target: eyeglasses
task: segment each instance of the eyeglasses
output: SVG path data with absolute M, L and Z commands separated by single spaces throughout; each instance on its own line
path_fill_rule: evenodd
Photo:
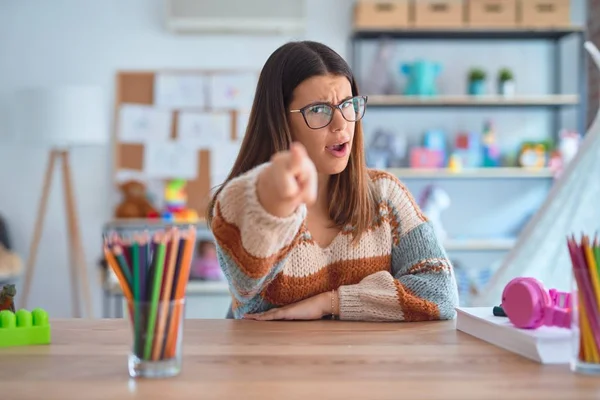
M 296 110 L 289 110 L 293 113 L 302 113 L 305 121 L 309 128 L 314 129 L 320 129 L 329 125 L 332 121 L 335 109 L 339 109 L 344 119 L 349 122 L 355 122 L 361 120 L 365 113 L 368 96 L 355 96 L 342 102 L 341 104 L 335 105 L 328 103 L 313 103 Z

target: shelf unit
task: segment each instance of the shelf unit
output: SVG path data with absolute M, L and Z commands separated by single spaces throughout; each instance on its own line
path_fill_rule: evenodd
M 452 239 L 444 242 L 444 247 L 449 251 L 503 251 L 510 250 L 513 246 L 515 242 L 515 239 L 505 238 L 499 238 L 497 239 Z
M 562 28 L 534 28 L 528 29 L 514 28 L 481 29 L 475 28 L 440 29 L 420 29 L 416 28 L 388 30 L 357 30 L 352 33 L 350 43 L 351 62 L 356 76 L 362 77 L 359 67 L 361 58 L 360 47 L 361 42 L 385 39 L 406 40 L 434 40 L 438 41 L 457 40 L 477 41 L 488 40 L 521 40 L 526 41 L 539 40 L 548 41 L 554 44 L 553 49 L 552 62 L 554 82 L 552 94 L 536 96 L 518 96 L 511 98 L 495 96 L 442 95 L 429 98 L 397 95 L 385 96 L 365 94 L 369 96 L 369 107 L 531 107 L 543 107 L 554 109 L 553 132 L 557 132 L 560 125 L 560 108 L 578 106 L 578 131 L 584 133 L 587 107 L 587 92 L 586 85 L 587 73 L 584 44 L 586 32 L 584 27 L 576 25 Z M 561 40 L 570 37 L 577 37 L 578 83 L 578 94 L 561 94 Z
M 449 29 L 421 29 L 413 28 L 390 30 L 358 30 L 353 32 L 350 39 L 351 63 L 358 80 L 364 76 L 359 69 L 361 57 L 360 46 L 364 41 L 375 41 L 383 39 L 444 41 L 453 40 L 480 41 L 519 40 L 527 41 L 540 40 L 552 43 L 551 71 L 553 76 L 553 83 L 550 94 L 534 95 L 516 95 L 511 97 L 488 95 L 477 96 L 463 95 L 415 96 L 393 95 L 380 95 L 367 93 L 369 107 L 380 108 L 450 108 L 465 109 L 488 108 L 540 108 L 552 111 L 552 132 L 556 135 L 561 125 L 560 111 L 569 107 L 577 107 L 577 128 L 581 133 L 585 132 L 585 126 L 587 102 L 585 51 L 584 47 L 585 35 L 585 28 L 580 25 L 558 28 L 547 28 L 516 29 L 502 28 L 487 29 L 471 28 Z M 426 169 L 396 168 L 389 171 L 402 179 L 425 179 L 429 180 L 450 179 L 553 179 L 553 172 L 549 169 L 499 168 L 480 168 L 466 169 L 456 172 L 445 169 Z M 568 94 L 561 93 L 561 45 L 563 39 L 576 37 L 577 47 L 577 92 Z M 448 251 L 505 251 L 511 249 L 516 240 L 500 240 L 447 240 L 446 247 Z
M 531 169 L 516 167 L 498 167 L 496 168 L 474 168 L 464 169 L 460 171 L 454 171 L 447 169 L 428 169 L 406 168 L 389 168 L 388 171 L 401 179 L 537 179 L 544 178 L 551 179 L 555 176 L 553 172 L 550 168 Z
M 508 97 L 492 95 L 482 95 L 478 96 L 460 95 L 418 96 L 388 95 L 369 95 L 368 102 L 369 107 L 504 107 L 516 107 L 520 108 L 527 107 L 556 107 L 577 106 L 579 102 L 579 95 L 563 95 L 521 96 Z

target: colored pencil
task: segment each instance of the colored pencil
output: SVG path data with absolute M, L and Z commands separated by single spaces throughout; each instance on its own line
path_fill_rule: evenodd
M 130 238 L 124 238 L 115 233 L 105 235 L 103 251 L 107 263 L 116 276 L 119 284 L 128 303 L 129 313 L 133 327 L 133 351 L 140 359 L 157 361 L 175 356 L 177 340 L 180 333 L 183 309 L 182 302 L 185 296 L 196 239 L 196 230 L 192 227 L 184 230 L 177 228 L 160 229 L 151 235 L 148 231 L 134 233 Z
M 196 236 L 196 232 L 190 228 L 187 233 L 185 240 L 186 241 L 183 255 L 178 274 L 179 279 L 175 288 L 175 292 L 174 301 L 182 300 L 185 296 L 185 293 L 189 279 L 190 269 L 194 248 Z M 167 357 L 174 357 L 178 338 L 179 331 L 178 330 L 179 326 L 176 322 L 183 318 L 181 314 L 183 311 L 182 307 L 179 302 L 174 304 L 174 311 L 171 317 L 171 321 L 166 353 Z
M 177 252 L 179 245 L 179 233 L 175 230 L 171 236 L 169 246 L 168 264 L 164 273 L 163 286 L 160 299 L 161 303 L 161 307 L 157 329 L 157 335 L 152 356 L 153 360 L 158 360 L 164 346 L 163 342 L 166 336 L 164 333 L 167 319 L 169 312 L 170 298 L 174 272 L 175 268 L 175 263 L 177 259 Z
M 146 340 L 144 352 L 144 359 L 149 360 L 152 354 L 152 348 L 155 331 L 156 317 L 161 286 L 164 267 L 164 262 L 166 246 L 166 239 L 163 237 L 157 246 L 156 262 L 154 268 L 153 279 L 150 298 L 150 304 L 146 305 L 149 307 L 148 324 L 146 335 Z
M 582 234 L 579 243 L 573 235 L 567 238 L 567 243 L 572 266 L 573 277 L 577 285 L 577 292 L 578 311 L 576 315 L 579 327 L 579 351 L 578 356 L 582 362 L 593 363 L 600 363 L 600 256 L 600 247 L 597 233 L 592 241 L 589 236 Z

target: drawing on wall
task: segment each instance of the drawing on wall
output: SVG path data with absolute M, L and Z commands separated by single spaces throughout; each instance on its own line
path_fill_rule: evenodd
M 170 111 L 144 105 L 131 104 L 121 105 L 119 122 L 120 142 L 125 143 L 147 143 L 156 140 L 165 140 L 169 138 L 171 133 L 172 115 Z
M 256 74 L 252 73 L 228 73 L 226 74 L 215 74 L 210 77 L 210 83 L 209 90 L 211 107 L 218 109 L 235 109 L 248 110 L 251 108 L 258 78 Z
M 216 113 L 196 112 L 180 112 L 178 119 L 178 125 L 177 138 L 181 141 L 197 149 L 211 149 L 223 142 L 227 142 L 231 140 L 232 124 L 231 114 L 227 112 Z
M 164 179 L 173 179 L 177 178 L 191 180 L 196 179 L 198 171 L 198 151 L 184 142 L 177 140 L 165 140 L 163 141 L 155 141 L 148 143 L 144 146 L 144 172 L 148 177 Z
M 205 107 L 206 103 L 206 77 L 200 74 L 164 73 L 160 73 L 156 75 L 154 85 L 154 102 L 157 106 L 170 109 L 190 107 L 201 108 Z

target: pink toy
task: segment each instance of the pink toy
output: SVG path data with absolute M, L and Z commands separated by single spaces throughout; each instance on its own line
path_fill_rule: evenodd
M 571 298 L 569 293 L 559 292 L 554 289 L 547 291 L 540 282 L 533 278 L 525 277 L 520 277 L 512 280 L 505 286 L 502 296 L 502 308 L 512 324 L 521 329 L 534 329 L 544 326 L 555 326 L 565 328 L 570 328 L 571 324 Z

